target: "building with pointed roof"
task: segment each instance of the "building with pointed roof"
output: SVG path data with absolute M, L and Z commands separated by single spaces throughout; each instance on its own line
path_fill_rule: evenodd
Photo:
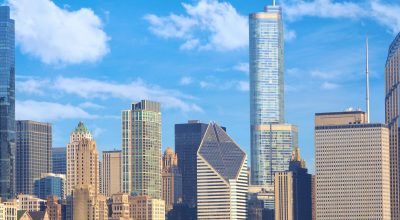
M 204 219 L 246 219 L 247 215 L 247 195 L 248 185 L 247 162 L 247 157 L 245 153 L 227 134 L 221 127 L 214 123 L 209 123 L 197 152 L 197 217 L 199 220 Z

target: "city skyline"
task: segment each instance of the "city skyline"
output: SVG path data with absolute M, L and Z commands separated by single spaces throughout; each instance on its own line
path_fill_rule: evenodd
M 68 142 L 69 132 L 79 120 L 83 120 L 96 137 L 99 150 L 110 150 L 120 145 L 120 110 L 135 101 L 142 99 L 131 94 L 118 99 L 108 98 L 122 95 L 117 90 L 125 87 L 129 91 L 144 91 L 142 94 L 152 97 L 168 92 L 186 103 L 198 105 L 204 112 L 196 112 L 194 105 L 185 111 L 186 106 L 170 99 L 170 105 L 163 110 L 163 148 L 174 145 L 173 124 L 183 123 L 190 119 L 198 119 L 205 123 L 215 120 L 229 128 L 228 132 L 250 156 L 250 135 L 243 131 L 248 129 L 248 125 L 242 121 L 248 121 L 248 91 L 237 91 L 236 83 L 249 80 L 246 71 L 248 45 L 232 42 L 233 48 L 226 46 L 215 50 L 217 43 L 212 43 L 212 48 L 204 49 L 180 50 L 181 45 L 189 40 L 157 35 L 151 27 L 156 27 L 150 15 L 167 19 L 170 13 L 189 17 L 198 22 L 201 15 L 190 15 L 180 2 L 172 3 L 167 6 L 155 1 L 165 7 L 152 8 L 150 3 L 138 2 L 135 8 L 126 1 L 117 6 L 110 3 L 84 3 L 77 1 L 58 1 L 54 4 L 62 11 L 78 11 L 82 8 L 90 8 L 103 25 L 87 25 L 89 30 L 101 30 L 111 39 L 105 42 L 109 50 L 107 55 L 101 51 L 92 59 L 65 58 L 61 60 L 62 51 L 54 57 L 60 58 L 58 62 L 46 60 L 42 50 L 50 48 L 27 48 L 23 41 L 25 36 L 23 30 L 17 30 L 17 87 L 17 118 L 51 122 L 54 126 L 54 146 L 65 146 Z M 285 41 L 286 59 L 285 67 L 286 85 L 285 120 L 299 126 L 299 145 L 312 172 L 313 170 L 313 134 L 312 117 L 314 112 L 341 110 L 350 106 L 364 108 L 364 39 L 367 31 L 370 39 L 371 95 L 371 122 L 384 122 L 383 95 L 383 65 L 386 60 L 388 46 L 395 36 L 396 27 L 391 27 L 374 17 L 366 19 L 361 11 L 373 8 L 359 4 L 353 15 L 344 12 L 336 16 L 328 15 L 323 19 L 321 15 L 303 12 L 293 13 L 294 6 L 283 7 L 284 16 L 288 17 L 285 27 L 287 37 L 296 31 L 296 38 Z M 255 2 L 245 5 L 236 0 L 226 4 L 235 8 L 225 12 L 235 14 L 238 20 L 247 23 L 247 14 L 258 11 L 271 2 Z M 65 85 L 81 85 L 85 83 L 92 86 L 86 90 L 77 92 Z M 213 15 L 220 15 L 224 8 L 223 1 L 217 2 L 211 1 L 219 10 L 215 9 Z M 23 10 L 21 1 L 10 1 L 15 9 Z M 37 114 L 33 115 L 20 110 L 28 107 L 37 110 Z M 108 89 L 104 93 L 93 89 L 97 84 Z M 207 32 L 198 39 L 205 40 L 216 34 Z M 349 60 L 336 59 L 340 54 L 349 54 Z M 185 2 L 194 9 L 198 9 L 198 2 Z M 196 25 L 190 29 L 189 35 L 195 35 L 198 29 Z M 51 110 L 51 114 L 44 114 L 42 105 Z M 44 8 L 48 5 L 48 0 L 40 2 Z M 323 54 L 322 62 L 313 62 Z M 154 89 L 155 94 L 147 92 L 149 87 Z M 159 63 L 159 68 L 149 64 L 153 62 Z M 319 97 L 313 97 L 315 90 L 319 93 Z M 344 97 L 345 93 L 360 91 Z M 378 8 L 375 4 L 373 12 L 378 13 Z M 311 22 L 315 23 L 314 27 L 306 26 Z M 26 27 L 22 20 L 20 28 Z M 387 6 L 387 2 L 382 2 L 381 6 Z M 157 43 L 158 50 L 151 42 Z M 203 25 L 213 25 L 212 21 Z M 53 85 L 61 85 L 56 90 Z M 63 7 L 67 2 L 70 7 Z M 171 56 L 160 56 L 167 53 Z M 302 58 L 297 54 L 305 54 Z M 136 81 L 139 77 L 143 82 Z M 45 95 L 52 91 L 51 96 Z

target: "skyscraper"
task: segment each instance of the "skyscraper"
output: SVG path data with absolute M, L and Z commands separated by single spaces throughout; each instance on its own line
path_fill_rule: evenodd
M 385 67 L 385 116 L 386 124 L 388 125 L 390 137 L 390 169 L 391 183 L 390 187 L 391 193 L 391 213 L 392 219 L 399 219 L 400 215 L 399 211 L 400 207 L 400 184 L 399 175 L 400 177 L 399 150 L 400 141 L 399 134 L 399 119 L 400 113 L 398 110 L 400 103 L 398 97 L 400 90 L 399 81 L 400 83 L 400 33 L 399 33 L 389 47 L 388 55 Z
M 63 174 L 46 173 L 42 173 L 41 178 L 36 179 L 34 182 L 34 193 L 37 197 L 43 199 L 47 199 L 49 195 L 50 196 L 56 196 L 61 199 L 64 198 L 65 193 L 66 179 L 65 175 Z
M 365 113 L 360 111 L 345 111 L 347 112 L 317 113 L 315 117 L 315 143 L 316 177 L 316 219 L 321 220 L 354 219 L 368 219 L 387 220 L 391 219 L 390 208 L 390 173 L 389 150 L 389 131 L 386 125 L 380 124 L 366 123 L 367 118 Z
M 162 198 L 165 202 L 165 206 L 167 212 L 173 208 L 173 205 L 182 202 L 182 176 L 179 170 L 178 165 L 178 159 L 177 154 L 175 154 L 171 148 L 167 148 L 163 154 L 162 163 Z
M 187 122 L 189 123 L 177 124 L 175 126 L 175 150 L 179 159 L 178 166 L 182 174 L 182 185 L 183 203 L 191 208 L 196 207 L 197 199 L 197 194 L 196 192 L 197 188 L 197 184 L 196 180 L 197 176 L 197 151 L 199 147 L 204 134 L 209 124 L 201 123 L 197 120 L 191 120 Z
M 282 13 L 281 7 L 274 4 L 266 7 L 264 12 L 252 13 L 249 17 L 250 59 L 250 109 L 251 131 L 251 184 L 258 185 L 273 184 L 274 172 L 287 171 L 292 152 L 297 145 L 297 126 L 285 124 L 284 115 L 284 47 Z
M 15 39 L 14 20 L 10 19 L 10 10 L 8 6 L 0 6 L 0 87 L 0 197 L 5 198 L 12 198 L 15 194 L 15 153 L 16 149 L 15 130 Z
M 121 192 L 121 166 L 122 168 L 121 159 L 121 151 L 119 150 L 114 150 L 112 151 L 103 151 L 103 166 L 102 170 L 103 174 L 102 176 L 103 184 L 102 182 L 103 193 L 105 196 L 110 197 L 114 194 L 117 193 Z
M 221 127 L 214 123 L 210 123 L 204 135 L 197 153 L 197 219 L 247 219 L 248 172 L 247 171 L 247 157 L 245 153 L 226 133 Z
M 72 133 L 70 137 L 70 142 L 67 146 L 67 186 L 66 195 L 70 195 L 76 186 L 85 186 L 82 188 L 87 189 L 89 185 L 90 190 L 88 191 L 93 191 L 93 193 L 98 194 L 99 192 L 99 168 L 98 155 L 96 147 L 96 143 L 89 131 L 83 123 L 80 121 L 78 125 Z
M 59 174 L 66 174 L 66 170 L 67 164 L 66 166 L 67 161 L 66 151 L 66 147 L 58 147 L 56 148 L 52 148 L 52 173 Z
M 17 120 L 16 125 L 17 130 L 16 133 L 17 139 L 16 146 L 16 193 L 34 194 L 34 180 L 40 178 L 42 173 L 50 173 L 52 169 L 52 128 L 51 124 L 25 120 Z
M 130 193 L 134 195 L 147 195 L 157 199 L 161 199 L 161 118 L 160 103 L 146 100 L 142 100 L 141 102 L 133 103 L 130 110 L 126 110 L 122 111 L 122 191 L 126 193 Z

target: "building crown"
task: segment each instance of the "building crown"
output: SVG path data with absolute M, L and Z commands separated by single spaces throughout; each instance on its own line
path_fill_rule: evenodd
M 75 127 L 74 133 L 90 134 L 90 132 L 81 120 L 76 128 Z

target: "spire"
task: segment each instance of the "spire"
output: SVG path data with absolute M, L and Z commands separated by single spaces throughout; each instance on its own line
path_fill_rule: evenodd
M 296 146 L 295 151 L 293 153 L 292 157 L 292 161 L 301 161 L 300 152 L 299 148 L 300 147 Z
M 368 34 L 366 37 L 366 107 L 367 119 L 367 123 L 370 123 L 370 108 L 369 91 L 369 57 L 368 40 Z
M 90 134 L 89 130 L 87 128 L 82 121 L 80 121 L 74 131 L 76 133 L 88 133 Z

